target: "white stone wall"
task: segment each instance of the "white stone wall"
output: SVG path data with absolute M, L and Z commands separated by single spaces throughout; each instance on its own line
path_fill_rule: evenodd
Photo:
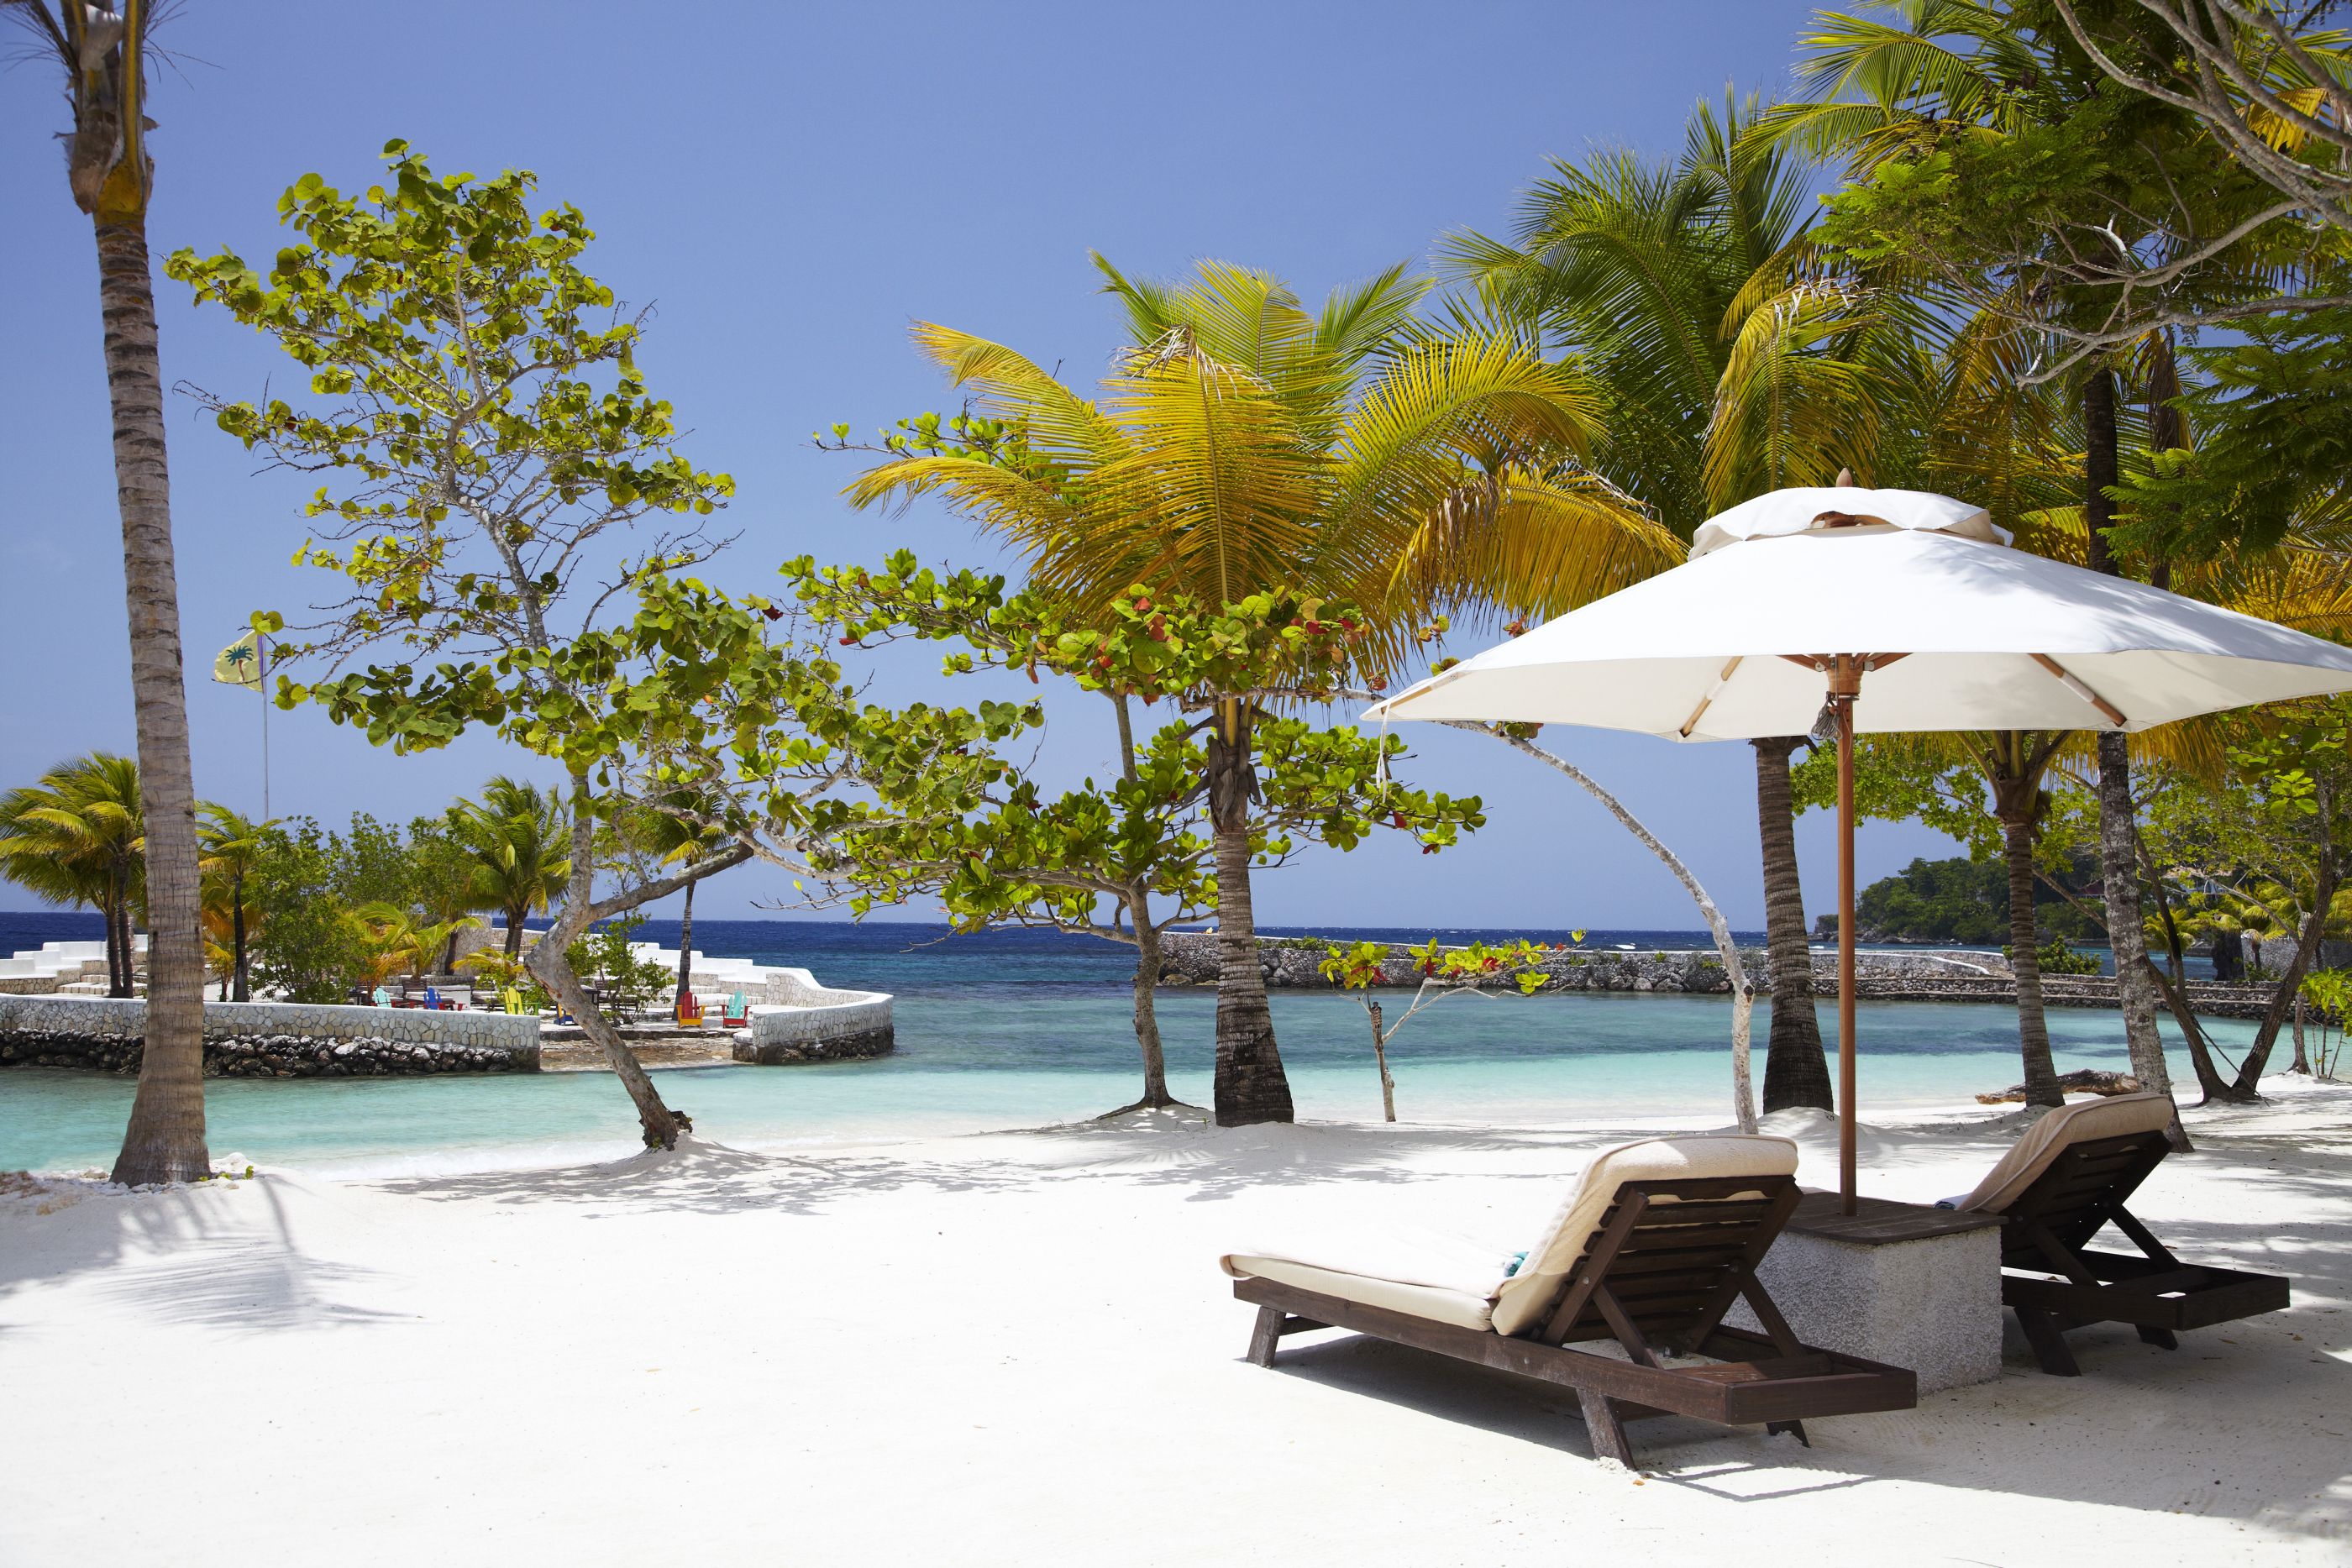
M 530 1016 L 336 1005 L 208 1001 L 204 1005 L 206 1040 L 287 1035 L 332 1039 L 372 1039 L 417 1044 L 458 1044 L 536 1049 L 541 1021 Z M 130 1040 L 144 1035 L 145 1000 L 58 996 L 0 996 L 0 1031 Z

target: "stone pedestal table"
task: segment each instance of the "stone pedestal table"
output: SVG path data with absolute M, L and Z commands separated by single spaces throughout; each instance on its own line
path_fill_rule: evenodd
M 1810 1345 L 1914 1370 L 1921 1394 L 1990 1380 L 2001 1369 L 2000 1218 L 1864 1197 L 1855 1216 L 1843 1216 L 1834 1192 L 1808 1192 L 1757 1270 L 1761 1281 L 1800 1340 Z M 1742 1301 L 1727 1320 L 1737 1327 L 1759 1328 Z

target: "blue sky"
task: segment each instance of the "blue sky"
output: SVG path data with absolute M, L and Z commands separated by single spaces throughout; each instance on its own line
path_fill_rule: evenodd
M 1665 154 L 1697 98 L 1784 85 L 1808 5 L 1759 0 L 1719 4 L 973 5 L 188 5 L 163 41 L 191 60 L 157 82 L 152 247 L 275 251 L 277 193 L 308 170 L 347 188 L 370 183 L 387 138 L 405 137 L 444 170 L 535 169 L 543 198 L 578 204 L 600 234 L 588 264 L 625 301 L 657 309 L 641 364 L 691 431 L 690 455 L 736 476 L 738 546 L 715 577 L 760 589 L 785 556 L 866 560 L 902 542 L 931 560 L 994 563 L 963 524 L 936 512 L 856 516 L 836 498 L 854 460 L 811 450 L 807 432 L 842 419 L 860 430 L 952 402 L 905 342 L 909 320 L 929 318 L 1004 340 L 1083 381 L 1118 342 L 1118 324 L 1087 258 L 1097 248 L 1131 273 L 1174 275 L 1205 256 L 1277 270 L 1309 296 L 1428 251 L 1449 228 L 1500 228 L 1547 159 L 1611 143 Z M 0 270 L 14 319 L 0 388 L 1 650 L 0 779 L 13 784 L 67 755 L 132 746 L 120 567 L 90 234 L 46 146 L 64 118 L 45 61 L 0 76 Z M 1414 733 L 1417 779 L 1487 800 L 1490 826 L 1454 852 L 1423 858 L 1402 843 L 1312 858 L 1262 880 L 1258 912 L 1267 923 L 1692 927 L 1691 904 L 1646 852 L 1565 781 L 1475 737 Z M 299 611 L 316 591 L 287 560 L 304 536 L 299 485 L 266 474 L 181 397 L 167 410 L 199 793 L 259 809 L 258 701 L 203 680 L 212 654 L 257 607 Z M 1555 728 L 1547 737 L 1612 787 L 1685 856 L 1739 925 L 1761 924 L 1749 749 Z M 273 810 L 413 816 L 530 760 L 485 741 L 397 758 L 306 712 L 271 716 Z M 291 367 L 257 338 L 158 278 L 165 379 L 248 397 Z M 1054 712 L 1048 762 L 1074 772 L 1104 764 L 1112 737 L 1097 713 L 1068 705 Z M 1911 824 L 1864 827 L 1864 882 L 1948 842 Z M 782 878 L 749 868 L 707 887 L 698 909 L 736 915 L 791 893 Z M 1829 825 L 1818 813 L 1800 824 L 1810 910 L 1826 907 L 1834 862 Z M 886 695 L 926 689 L 925 663 L 884 664 Z

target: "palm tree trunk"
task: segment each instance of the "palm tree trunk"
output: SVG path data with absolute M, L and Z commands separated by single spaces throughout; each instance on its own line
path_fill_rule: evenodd
M 2157 1019 L 2157 991 L 2147 953 L 2146 932 L 2137 873 L 2136 810 L 2132 800 L 2127 742 L 2122 732 L 2105 731 L 2097 737 L 2100 862 L 2109 936 L 2117 975 L 2118 996 L 2132 1071 L 2145 1090 L 2171 1094 L 2172 1088 Z M 2169 1134 L 2176 1146 L 2185 1146 L 2186 1141 L 2176 1113 Z
M 2002 800 L 2000 813 L 2008 873 L 2011 958 L 2018 1011 L 2026 1104 L 2053 1107 L 2063 1103 L 2049 1042 L 2038 958 L 2038 936 L 2033 911 L 2032 789 L 2019 786 L 2027 795 L 2026 800 Z
M 1215 1030 L 1214 1117 L 1221 1127 L 1294 1120 L 1293 1100 L 1276 1046 L 1264 978 L 1256 949 L 1250 883 L 1249 804 L 1257 789 L 1250 749 L 1252 711 L 1245 702 L 1230 699 L 1219 703 L 1207 741 L 1207 786 L 1218 889 L 1219 985 Z
M 528 904 L 519 908 L 511 907 L 504 911 L 507 928 L 505 937 L 505 955 L 510 962 L 520 958 L 523 944 L 523 922 L 528 913 Z
M 119 997 L 127 998 L 137 995 L 137 957 L 134 925 L 131 910 L 131 900 L 126 893 L 116 904 L 114 915 L 117 949 L 120 958 Z
M 2144 1089 L 2171 1095 L 2171 1083 L 2156 1019 L 2157 998 L 2151 967 L 2146 961 L 2146 941 L 2136 863 L 2137 826 L 2130 789 L 2128 749 L 2119 731 L 2102 731 L 2098 739 L 2101 881 L 2126 1045 L 2134 1074 Z M 2086 382 L 2084 395 L 2085 426 L 2084 509 L 2088 565 L 2108 575 L 2121 576 L 2121 568 L 2107 547 L 2105 529 L 2113 524 L 2113 501 L 2106 492 L 2120 481 L 2116 376 L 2104 365 L 2097 365 Z M 2188 1145 L 2176 1111 L 2168 1134 L 2177 1147 Z
M 250 1001 L 249 967 L 247 931 L 242 894 L 243 873 L 241 866 L 232 877 L 232 960 L 234 1001 L 244 1002 Z
M 150 943 L 143 1047 L 138 1089 L 112 1179 L 126 1184 L 191 1180 L 209 1174 L 203 1092 L 203 958 L 200 932 L 198 857 L 152 277 L 142 218 L 95 223 L 119 504 L 122 526 L 132 685 L 145 841 Z
M 110 998 L 126 997 L 131 993 L 125 977 L 126 967 L 118 916 L 122 896 L 120 891 L 120 876 L 110 872 L 101 911 L 105 927 L 104 940 L 107 967 L 108 993 Z
M 685 889 L 681 918 L 680 944 L 675 1006 L 682 1007 L 689 997 L 693 951 L 692 941 L 692 907 L 697 883 L 689 882 Z
M 1129 895 L 1129 913 L 1138 952 L 1138 963 L 1133 985 L 1134 1025 L 1141 1059 L 1144 1093 L 1134 1108 L 1160 1109 L 1179 1104 L 1167 1087 L 1163 1044 L 1156 1019 L 1156 988 L 1161 966 L 1160 933 L 1151 922 L 1148 895 L 1138 890 Z
M 1761 1103 L 1766 1113 L 1790 1108 L 1835 1109 L 1832 1085 L 1818 1023 L 1793 829 L 1793 813 L 1789 763 L 1799 738 L 1780 737 L 1754 740 L 1769 970 L 1772 981 L 1769 1042 Z

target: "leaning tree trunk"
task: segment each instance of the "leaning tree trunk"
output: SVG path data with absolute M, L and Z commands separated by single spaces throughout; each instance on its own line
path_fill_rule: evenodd
M 2210 1102 L 2227 1088 L 2214 1062 L 2211 1048 L 2189 1000 L 2185 946 L 2162 879 L 2142 839 L 2135 838 L 2136 859 L 2146 873 L 2147 885 L 2154 895 L 2166 942 L 2173 977 L 2168 979 L 2147 960 L 2152 987 L 2160 993 L 2184 1039 L 2204 1099 Z M 2175 1113 L 2170 1130 L 2171 1145 L 2176 1152 L 2187 1152 L 2193 1147 Z
M 529 905 L 525 904 L 518 908 L 509 908 L 505 913 L 507 927 L 504 945 L 505 955 L 510 963 L 519 960 L 522 950 L 524 931 L 523 922 L 527 916 Z
M 150 940 L 143 1047 L 138 1088 L 112 1179 L 128 1184 L 189 1180 L 209 1175 L 203 1090 L 203 983 L 197 834 L 187 724 L 152 278 L 142 219 L 96 222 L 104 336 L 123 549 L 146 865 Z
M 692 908 L 696 883 L 690 881 L 685 889 L 681 917 L 680 943 L 675 1008 L 684 1008 L 691 993 L 692 933 Z
M 1769 1034 L 1761 1103 L 1766 1113 L 1790 1108 L 1835 1109 L 1832 1085 L 1819 1028 L 1794 833 L 1789 761 L 1799 737 L 1779 737 L 1754 740 L 1771 996 Z
M 1448 727 L 1486 733 L 1566 776 L 1595 799 L 1667 868 L 1695 902 L 1717 946 L 1732 996 L 1731 1055 L 1735 1121 L 1742 1133 L 1755 1133 L 1757 1125 L 1750 1062 L 1750 1040 L 1754 990 L 1727 924 L 1719 908 L 1682 860 L 1651 832 L 1618 799 L 1570 761 L 1501 727 L 1468 720 L 1440 720 Z
M 2035 789 L 2013 788 L 2009 793 L 2024 793 L 2024 802 L 2006 799 L 2000 803 L 2009 885 L 2010 931 L 2026 1105 L 2056 1106 L 2064 1103 L 2049 1043 L 2038 956 L 2038 936 L 2033 905 L 2032 810 Z
M 2171 1095 L 2171 1083 L 2156 1019 L 2157 998 L 2152 966 L 2147 961 L 2135 855 L 2137 827 L 2131 796 L 2127 744 L 2120 731 L 2101 731 L 2097 740 L 2102 884 L 2126 1045 L 2133 1070 L 2143 1089 Z M 2105 530 L 2113 524 L 2113 500 L 2107 492 L 2120 482 L 2116 377 L 2105 365 L 2095 366 L 2083 392 L 2085 424 L 2084 511 L 2087 563 L 2095 570 L 2121 577 L 2121 567 L 2108 548 Z M 2175 1147 L 2186 1148 L 2188 1142 L 2176 1108 L 2168 1134 Z
M 562 911 L 531 950 L 528 969 L 581 1026 L 584 1033 L 600 1050 L 629 1095 L 639 1115 L 643 1138 L 646 1147 L 674 1148 L 680 1134 L 692 1129 L 691 1118 L 667 1106 L 650 1078 L 617 1030 L 593 1003 L 567 960 L 566 949 L 588 926 L 593 891 L 593 814 L 584 774 L 573 775 L 573 853 Z
M 1251 752 L 1253 711 L 1245 702 L 1227 699 L 1217 706 L 1207 740 L 1207 784 L 1218 892 L 1219 982 L 1216 1017 L 1213 1105 L 1215 1121 L 1221 1127 L 1294 1120 L 1293 1100 L 1276 1042 L 1263 972 L 1257 956 L 1250 883 L 1249 807 L 1257 789 Z
M 1144 1093 L 1130 1109 L 1162 1109 L 1179 1104 L 1167 1086 L 1163 1044 L 1156 1019 L 1156 989 L 1162 962 L 1160 933 L 1151 922 L 1148 896 L 1139 891 L 1129 895 L 1129 912 L 1139 956 L 1133 985 L 1133 1019 L 1141 1061 Z
M 2300 998 L 2302 980 L 2317 956 L 2335 898 L 2341 884 L 2341 868 L 2334 849 L 2333 791 L 2329 780 L 2323 776 L 2315 781 L 2315 800 L 2317 810 L 2318 844 L 2313 903 L 2300 930 L 2294 956 L 2275 988 L 2231 1087 L 2231 1099 L 2250 1102 L 2258 1098 L 2260 1080 L 2291 1005 Z

